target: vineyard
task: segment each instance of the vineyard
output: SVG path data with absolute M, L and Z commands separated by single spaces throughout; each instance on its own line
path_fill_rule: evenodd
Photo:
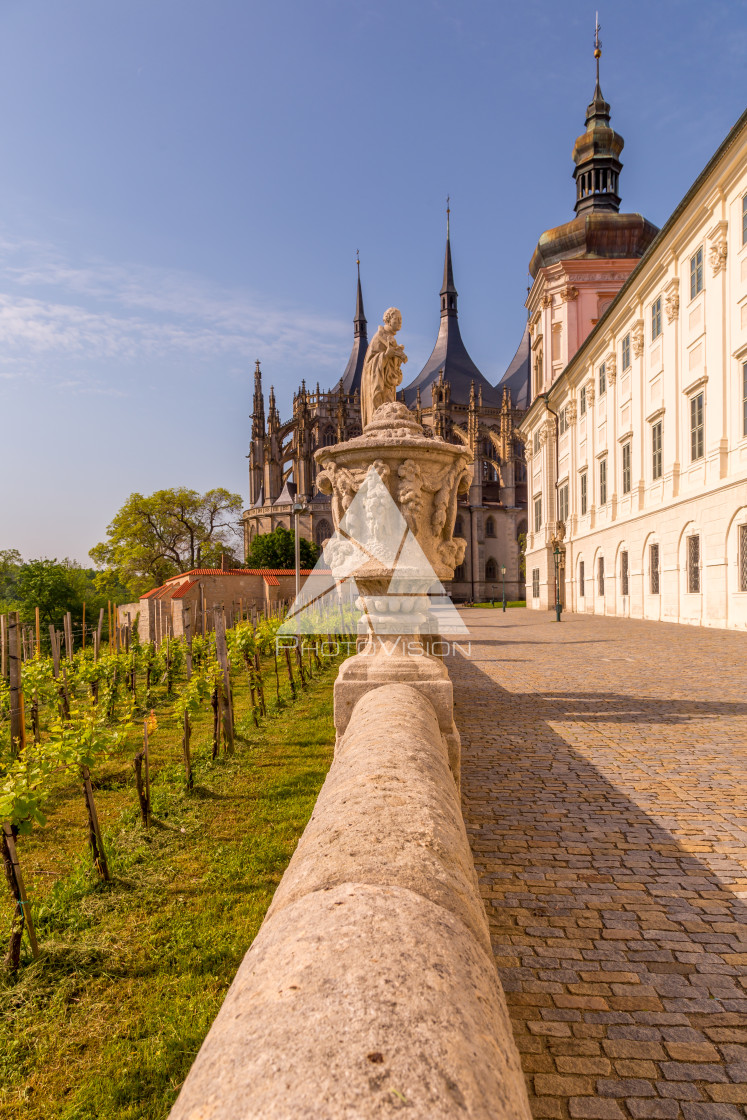
M 276 641 L 280 618 L 233 619 L 227 628 L 221 611 L 216 609 L 212 631 L 191 637 L 141 644 L 134 627 L 74 651 L 72 632 L 46 656 L 10 615 L 4 628 L 7 678 L 0 675 L 0 813 L 6 886 L 0 907 L 7 975 L 0 1047 L 0 1107 L 35 1097 L 41 1086 L 69 1082 L 71 1074 L 56 1043 L 39 1072 L 39 1027 L 59 1001 L 70 998 L 70 978 L 83 1006 L 102 982 L 102 968 L 129 975 L 134 957 L 145 971 L 167 968 L 166 987 L 194 984 L 195 974 L 210 973 L 210 983 L 188 996 L 194 1011 L 176 1025 L 163 1006 L 147 1029 L 160 1048 L 147 1108 L 136 1088 L 114 1107 L 112 1079 L 93 1075 L 71 1090 L 70 1108 L 55 1113 L 39 1094 L 39 1115 L 164 1116 L 240 959 L 250 943 L 311 809 L 332 753 L 331 686 L 343 644 L 319 639 L 286 649 Z M 97 1037 L 94 1046 L 81 1019 L 86 1050 L 101 1057 L 102 1046 L 119 1069 L 123 1053 Z M 195 884 L 217 876 L 228 895 L 195 894 Z M 164 927 L 162 899 L 185 900 Z M 151 936 L 160 946 L 157 966 L 141 942 Z M 212 912 L 206 930 L 190 904 Z M 124 924 L 130 932 L 114 945 L 107 941 Z M 183 941 L 183 955 L 174 955 L 173 938 Z M 171 1038 L 165 1044 L 158 1022 Z

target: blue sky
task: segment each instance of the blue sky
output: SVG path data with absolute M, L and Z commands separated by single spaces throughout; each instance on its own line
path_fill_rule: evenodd
M 253 361 L 258 357 L 285 416 L 300 378 L 329 388 L 339 380 L 351 345 L 356 249 L 360 249 L 366 311 L 371 333 L 386 306 L 401 307 L 411 376 L 425 364 L 437 332 L 446 193 L 452 197 L 452 241 L 463 335 L 475 361 L 491 381 L 499 380 L 522 335 L 529 258 L 542 230 L 573 217 L 572 147 L 594 87 L 592 44 L 596 4 L 491 0 L 274 0 L 0 0 L 0 478 L 0 547 L 18 547 L 25 556 L 70 556 L 83 561 L 128 493 L 184 484 L 202 490 L 221 484 L 246 495 Z M 602 7 L 602 88 L 624 141 L 621 206 L 662 224 L 746 105 L 747 3 L 633 2 Z

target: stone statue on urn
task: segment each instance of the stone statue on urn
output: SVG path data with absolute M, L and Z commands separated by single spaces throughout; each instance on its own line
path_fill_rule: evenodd
M 395 336 L 402 326 L 402 316 L 398 309 L 390 308 L 383 314 L 383 323 L 377 330 L 367 348 L 361 383 L 361 401 L 362 423 L 364 429 L 369 424 L 378 408 L 386 403 L 395 401 L 397 388 L 402 380 L 401 366 L 408 361 L 402 345 L 397 342 Z

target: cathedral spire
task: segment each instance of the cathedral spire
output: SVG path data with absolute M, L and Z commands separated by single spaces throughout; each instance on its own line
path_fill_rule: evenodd
M 452 260 L 450 242 L 450 196 L 447 196 L 447 231 L 443 285 L 440 293 L 441 303 L 441 317 L 450 316 L 457 317 L 457 298 L 458 294 L 454 284 Z
M 254 377 L 254 390 L 252 420 L 252 437 L 260 437 L 265 435 L 265 425 L 264 402 L 262 388 L 260 361 L 256 359 Z
M 354 337 L 367 336 L 367 321 L 364 313 L 362 292 L 360 274 L 360 257 L 358 252 L 356 261 L 357 267 L 357 286 L 356 309 L 354 321 Z
M 596 82 L 592 100 L 587 107 L 585 120 L 586 130 L 576 141 L 573 151 L 573 160 L 576 165 L 573 175 L 576 182 L 576 197 L 575 210 L 578 215 L 590 212 L 618 212 L 620 204 L 619 187 L 619 176 L 622 166 L 619 156 L 624 144 L 623 138 L 613 130 L 610 124 L 610 106 L 603 97 L 600 84 L 600 63 L 602 44 L 599 36 L 600 28 L 597 17 L 594 42 L 594 56 L 596 64 Z
M 360 272 L 360 258 L 358 252 L 356 257 L 357 273 L 357 284 L 353 347 L 342 378 L 342 382 L 345 392 L 350 395 L 356 392 L 360 387 L 363 367 L 368 346 L 367 329 L 367 323 L 364 312 Z

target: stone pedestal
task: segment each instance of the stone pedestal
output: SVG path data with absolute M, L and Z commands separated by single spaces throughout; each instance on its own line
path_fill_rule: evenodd
M 459 738 L 453 720 L 452 683 L 438 653 L 438 637 L 463 627 L 440 582 L 450 580 L 464 556 L 467 541 L 453 536 L 458 494 L 467 492 L 471 478 L 469 449 L 427 436 L 405 405 L 397 402 L 382 405 L 359 438 L 315 452 L 321 470 L 316 481 L 321 492 L 330 495 L 336 535 L 325 546 L 325 557 L 336 579 L 354 579 L 363 613 L 359 625 L 358 653 L 343 664 L 335 686 L 335 723 L 339 741 L 347 727 L 354 707 L 365 693 L 390 682 L 406 683 L 424 693 L 434 706 L 457 785 L 459 780 Z

